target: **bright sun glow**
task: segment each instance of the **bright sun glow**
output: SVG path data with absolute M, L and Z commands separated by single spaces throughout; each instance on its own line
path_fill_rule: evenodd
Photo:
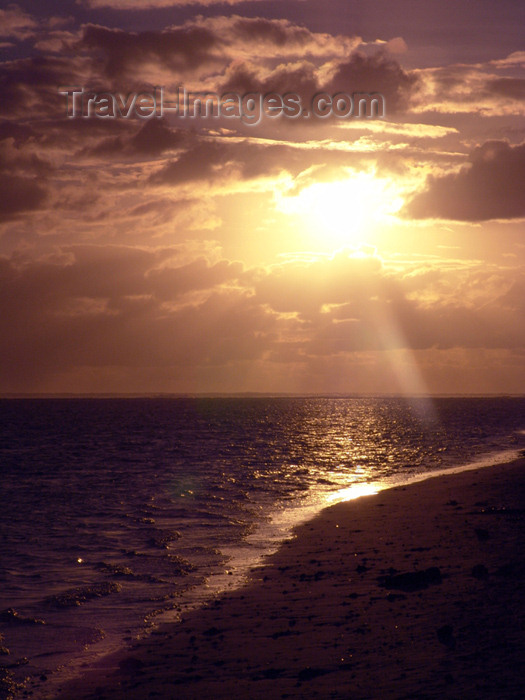
M 304 187 L 298 194 L 292 195 L 286 194 L 278 196 L 277 205 L 279 210 L 289 215 L 299 216 L 302 220 L 302 224 L 311 235 L 317 238 L 321 235 L 330 245 L 339 246 L 351 245 L 356 246 L 370 242 L 370 235 L 379 224 L 386 225 L 393 215 L 404 202 L 392 182 L 384 179 L 376 178 L 372 173 L 360 173 L 344 181 L 320 182 Z

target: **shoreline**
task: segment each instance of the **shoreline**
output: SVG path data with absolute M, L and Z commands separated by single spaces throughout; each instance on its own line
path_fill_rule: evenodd
M 349 486 L 324 494 L 324 502 L 310 502 L 305 505 L 293 506 L 288 511 L 278 510 L 271 513 L 269 523 L 259 523 L 256 531 L 246 537 L 245 542 L 260 543 L 264 533 L 267 537 L 264 547 L 260 544 L 251 551 L 242 545 L 225 546 L 222 550 L 228 557 L 228 572 L 213 574 L 210 580 L 215 580 L 211 587 L 208 582 L 204 585 L 208 592 L 201 595 L 198 602 L 184 604 L 184 610 L 200 609 L 208 600 L 226 594 L 245 586 L 247 577 L 252 569 L 262 567 L 267 559 L 278 551 L 300 526 L 316 518 L 324 509 L 340 503 L 345 503 L 371 495 L 375 495 L 381 491 L 410 486 L 430 479 L 512 463 L 521 459 L 522 449 L 503 449 L 479 454 L 473 461 L 465 462 L 453 467 L 444 467 L 428 472 L 423 472 L 410 476 L 397 474 L 385 481 L 375 481 L 357 482 Z M 163 625 L 162 614 L 158 622 Z
M 253 570 L 248 585 L 220 595 L 207 606 L 184 615 L 180 623 L 166 623 L 131 649 L 103 659 L 95 669 L 61 689 L 61 700 L 117 698 L 246 698 L 404 698 L 415 697 L 520 698 L 525 681 L 520 666 L 525 648 L 525 632 L 519 616 L 525 611 L 524 581 L 525 458 L 511 463 L 435 477 L 327 507 L 319 515 L 296 528 L 295 535 L 265 560 L 264 565 Z

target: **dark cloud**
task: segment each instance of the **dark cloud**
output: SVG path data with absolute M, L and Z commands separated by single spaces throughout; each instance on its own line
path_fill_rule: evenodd
M 206 64 L 211 64 L 218 59 L 217 51 L 220 43 L 213 32 L 203 27 L 192 25 L 162 31 L 148 31 L 134 33 L 91 24 L 84 27 L 82 37 L 78 44 L 78 50 L 88 50 L 94 57 L 103 59 L 102 74 L 107 78 L 113 80 L 133 77 L 140 83 L 141 68 L 154 62 L 172 71 L 187 71 Z
M 285 168 L 286 154 L 291 155 L 287 164 L 290 168 L 294 156 L 285 145 L 268 146 L 247 141 L 235 142 L 225 139 L 198 139 L 175 160 L 165 165 L 150 177 L 151 184 L 182 184 L 201 181 L 210 183 L 218 181 L 223 182 L 233 179 L 249 179 L 272 174 L 277 174 Z
M 0 9 L 0 37 L 13 38 L 20 40 L 24 40 L 33 35 L 38 25 L 34 18 L 24 12 L 21 8 L 12 3 L 7 9 Z
M 167 7 L 172 8 L 176 6 L 181 7 L 191 5 L 209 6 L 219 4 L 225 4 L 232 5 L 249 2 L 260 2 L 260 0 L 80 0 L 85 5 L 92 8 L 109 8 L 123 10 L 150 10 L 156 8 L 163 8 Z
M 210 289 L 226 282 L 237 279 L 243 274 L 243 266 L 239 263 L 232 263 L 224 259 L 210 266 L 205 259 L 201 258 L 179 267 L 166 267 L 154 270 L 148 275 L 148 281 L 156 297 L 160 299 L 174 299 L 179 295 L 193 290 L 204 289 Z
M 152 66 L 170 71 L 172 82 L 185 79 L 193 71 L 203 69 L 211 74 L 217 74 L 224 70 L 231 61 L 246 60 L 256 57 L 266 65 L 271 59 L 312 56 L 328 59 L 347 55 L 356 47 L 360 40 L 355 37 L 316 33 L 285 19 L 250 18 L 233 15 L 206 18 L 201 16 L 184 24 L 171 26 L 161 31 L 131 32 L 93 24 L 84 25 L 80 39 L 77 43 L 65 41 L 64 46 L 71 50 L 85 52 L 94 60 L 92 65 L 103 76 L 111 81 L 127 79 L 144 80 Z
M 66 111 L 65 99 L 58 92 L 60 86 L 78 85 L 83 79 L 79 71 L 79 66 L 73 59 L 67 60 L 62 57 L 55 57 L 39 55 L 31 58 L 25 58 L 0 64 L 0 93 L 2 97 L 2 109 L 4 117 L 21 119 L 25 122 L 28 118 L 37 121 L 50 116 L 65 115 Z
M 81 154 L 110 158 L 127 156 L 132 157 L 152 157 L 157 156 L 165 152 L 177 150 L 189 141 L 188 132 L 182 129 L 170 128 L 164 121 L 156 119 L 150 119 L 137 126 L 134 122 L 126 122 L 126 133 L 116 136 L 101 139 L 95 144 L 82 149 Z
M 355 51 L 349 59 L 338 64 L 329 82 L 323 85 L 323 89 L 331 94 L 339 92 L 346 92 L 351 94 L 355 92 L 380 93 L 385 98 L 387 115 L 394 114 L 407 109 L 411 93 L 416 89 L 418 81 L 416 76 L 403 70 L 399 64 L 385 53 L 379 52 L 370 56 Z
M 16 176 L 4 173 L 0 173 L 0 190 L 2 194 L 0 200 L 0 222 L 11 220 L 25 213 L 38 209 L 44 204 L 47 195 L 46 190 L 42 185 L 37 178 L 32 178 Z
M 186 139 L 183 150 L 173 159 L 165 163 L 149 177 L 149 182 L 154 185 L 181 185 L 195 182 L 224 184 L 228 182 L 238 182 L 287 173 L 296 179 L 296 191 L 314 182 L 331 181 L 348 177 L 348 168 L 360 168 L 370 162 L 370 154 L 365 151 L 349 152 L 342 150 L 325 150 L 321 148 L 300 147 L 288 142 L 276 143 L 253 140 L 248 138 L 212 137 L 190 134 Z
M 12 139 L 17 145 L 26 141 L 30 138 L 35 136 L 37 134 L 32 127 L 25 123 L 20 123 L 16 121 L 2 120 L 0 123 L 0 141 L 4 141 L 7 139 Z
M 486 85 L 487 92 L 497 95 L 512 99 L 522 101 L 525 99 L 525 79 L 519 78 L 497 78 L 488 81 Z
M 525 144 L 514 146 L 505 141 L 488 141 L 471 153 L 469 165 L 463 167 L 459 172 L 439 177 L 429 176 L 424 190 L 414 195 L 404 208 L 404 215 L 416 219 L 429 218 L 439 218 L 464 221 L 480 221 L 492 219 L 511 219 L 525 217 L 525 198 L 523 194 L 525 187 Z
M 0 135 L 0 171 L 9 176 L 16 175 L 20 175 L 25 176 L 29 175 L 43 179 L 55 169 L 52 163 L 38 155 L 34 151 L 26 141 L 18 141 L 13 137 L 9 136 L 2 139 Z
M 178 267 L 164 267 L 177 261 L 180 253 L 175 249 L 152 251 L 120 247 L 77 247 L 56 259 L 34 261 L 0 259 L 0 297 L 3 301 L 0 317 L 0 353 L 3 359 L 0 369 L 1 386 L 24 387 L 28 382 L 34 386 L 54 374 L 85 366 L 186 366 L 234 360 L 244 356 L 258 356 L 261 350 L 256 341 L 256 330 L 265 329 L 264 311 L 253 309 L 243 292 L 221 288 L 220 284 L 237 279 L 243 270 L 239 264 L 221 261 L 211 265 L 199 259 L 184 263 L 181 259 Z M 204 289 L 210 290 L 203 299 L 184 304 L 168 305 L 186 294 Z
M 398 63 L 381 50 L 369 56 L 356 51 L 349 57 L 333 60 L 322 66 L 317 65 L 310 60 L 302 60 L 291 63 L 281 63 L 269 70 L 264 71 L 258 66 L 249 61 L 235 62 L 230 65 L 218 87 L 220 93 L 232 91 L 240 93 L 255 92 L 263 94 L 274 92 L 279 94 L 294 93 L 301 97 L 303 106 L 308 106 L 314 95 L 321 92 L 333 95 L 340 93 L 378 93 L 384 97 L 387 116 L 407 110 L 412 95 L 418 87 L 418 79 L 414 74 L 404 71 Z M 287 119 L 287 125 L 293 126 L 299 122 L 304 126 L 316 124 L 315 119 L 309 121 Z
M 271 71 L 263 73 L 258 66 L 249 61 L 233 62 L 226 71 L 218 87 L 219 94 L 234 92 L 242 95 L 248 93 L 264 94 L 274 92 L 283 95 L 293 92 L 301 96 L 306 103 L 314 94 L 320 90 L 316 66 L 311 62 L 302 60 L 291 64 L 280 64 Z

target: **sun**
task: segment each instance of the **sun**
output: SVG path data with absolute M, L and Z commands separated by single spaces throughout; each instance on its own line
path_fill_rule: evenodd
M 370 243 L 374 232 L 379 226 L 387 224 L 404 202 L 392 181 L 376 177 L 373 173 L 361 172 L 345 180 L 318 182 L 308 185 L 295 194 L 283 193 L 277 197 L 277 209 L 291 216 L 299 217 L 301 226 L 314 239 L 322 237 L 325 242 L 333 247 L 354 246 Z

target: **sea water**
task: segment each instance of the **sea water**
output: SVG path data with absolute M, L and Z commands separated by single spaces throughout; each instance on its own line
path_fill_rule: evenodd
M 0 634 L 0 662 L 18 682 L 25 679 L 35 698 L 53 697 L 53 689 L 100 656 L 125 645 L 161 621 L 174 620 L 184 607 L 199 605 L 222 590 L 239 584 L 249 568 L 289 535 L 293 525 L 332 502 L 393 485 L 418 480 L 441 470 L 499 462 L 516 457 L 525 446 L 525 397 L 423 399 L 327 397 L 261 398 L 8 399 L 0 401 Z

